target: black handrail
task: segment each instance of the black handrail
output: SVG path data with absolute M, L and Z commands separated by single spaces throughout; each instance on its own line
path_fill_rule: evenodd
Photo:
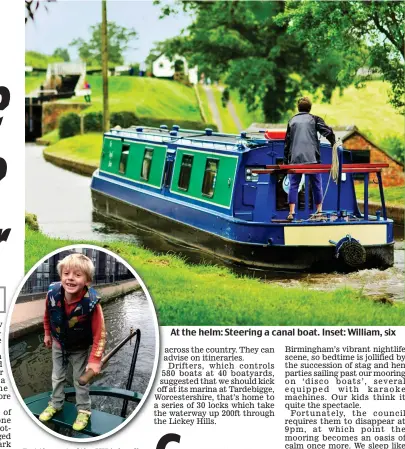
M 137 358 L 139 347 L 141 335 L 141 332 L 138 328 L 134 333 L 138 336 L 137 337 L 134 348 L 129 374 L 126 386 L 126 390 L 131 390 Z M 123 405 L 120 416 L 124 418 L 126 417 L 127 410 L 128 404 L 128 400 L 124 399 Z
M 111 357 L 117 353 L 124 345 L 136 335 L 137 339 L 135 347 L 139 347 L 140 333 L 139 329 L 134 332 L 131 327 L 130 334 L 126 337 L 114 348 L 107 354 L 102 358 L 101 362 L 101 366 L 107 363 Z M 85 385 L 96 375 L 92 369 L 88 369 L 78 380 L 79 385 Z M 135 360 L 136 363 L 136 357 Z M 132 368 L 132 363 L 131 366 Z

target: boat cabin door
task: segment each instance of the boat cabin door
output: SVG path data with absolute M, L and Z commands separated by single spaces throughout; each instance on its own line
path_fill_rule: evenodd
M 175 156 L 175 150 L 168 149 L 166 155 L 166 159 L 164 172 L 163 181 L 163 194 L 167 194 L 170 190 L 170 187 L 171 183 L 174 164 Z

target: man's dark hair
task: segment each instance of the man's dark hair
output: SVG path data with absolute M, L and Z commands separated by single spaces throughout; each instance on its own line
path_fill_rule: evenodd
M 303 97 L 299 99 L 297 103 L 299 113 L 300 112 L 310 112 L 312 105 L 312 104 L 309 98 L 307 97 Z

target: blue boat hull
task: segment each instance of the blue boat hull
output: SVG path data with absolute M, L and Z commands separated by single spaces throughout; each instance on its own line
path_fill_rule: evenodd
M 95 211 L 100 214 L 129 222 L 140 228 L 152 229 L 168 238 L 220 257 L 234 263 L 265 269 L 275 269 L 307 271 L 347 271 L 348 267 L 340 259 L 336 259 L 334 246 L 284 246 L 284 224 L 257 223 L 238 220 L 224 214 L 213 214 L 198 208 L 176 202 L 157 193 L 153 194 L 114 183 L 100 176 L 96 172 L 92 181 L 92 197 Z M 366 263 L 358 268 L 386 268 L 393 265 L 394 259 L 393 243 L 382 245 L 366 246 Z

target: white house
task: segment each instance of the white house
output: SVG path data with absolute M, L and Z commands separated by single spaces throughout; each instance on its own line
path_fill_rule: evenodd
M 163 54 L 159 55 L 152 64 L 152 73 L 154 77 L 161 78 L 172 78 L 175 73 L 175 64 L 181 61 L 183 63 L 184 73 L 192 84 L 197 84 L 198 80 L 198 67 L 189 68 L 186 59 L 183 57 L 176 54 L 172 63 L 169 58 Z

